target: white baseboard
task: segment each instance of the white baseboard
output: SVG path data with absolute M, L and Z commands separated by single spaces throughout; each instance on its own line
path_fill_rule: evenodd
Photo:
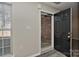
M 50 46 L 43 48 L 41 54 L 45 53 L 54 49 Z
M 35 53 L 37 54 L 34 54 L 30 56 L 27 57 L 35 57 L 41 54 L 39 53 Z
M 13 55 L 9 54 L 1 56 L 0 57 L 15 57 Z

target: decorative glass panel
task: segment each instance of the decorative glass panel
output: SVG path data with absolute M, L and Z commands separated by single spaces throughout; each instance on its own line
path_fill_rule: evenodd
M 11 10 L 10 6 L 6 5 L 4 5 L 5 11 L 5 22 L 4 29 L 11 29 L 11 11 L 9 10 Z
M 2 16 L 0 13 L 0 29 L 2 29 L 3 22 L 2 19 L 3 21 Z
M 4 7 L 5 13 L 9 13 L 10 15 L 11 11 L 11 6 L 9 5 L 4 5 Z
M 3 6 L 3 4 L 0 4 L 0 12 L 2 12 Z
M 7 21 L 7 23 L 5 20 L 5 24 L 4 29 L 11 29 L 11 26 L 10 22 Z
M 5 47 L 4 50 L 4 56 L 6 54 L 10 54 L 10 47 Z
M 10 37 L 11 36 L 11 32 L 9 31 L 3 31 L 3 37 Z
M 0 49 L 2 46 L 2 39 L 0 39 Z
M 11 5 L 7 3 L 0 3 L 0 56 L 5 55 L 10 53 L 10 42 L 11 38 L 10 40 L 11 34 Z
M 10 38 L 6 38 L 8 39 L 4 38 L 4 47 L 9 46 L 10 46 Z
M 0 29 L 0 37 L 3 37 L 2 32 Z
M 2 48 L 0 48 L 0 56 L 2 56 Z

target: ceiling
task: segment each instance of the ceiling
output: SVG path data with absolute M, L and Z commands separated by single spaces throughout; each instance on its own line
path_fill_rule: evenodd
M 77 2 L 57 2 L 59 3 L 53 2 L 42 2 L 45 4 L 50 5 L 50 6 L 55 8 L 61 10 L 69 8 L 73 6 L 73 8 L 76 4 L 77 6 Z

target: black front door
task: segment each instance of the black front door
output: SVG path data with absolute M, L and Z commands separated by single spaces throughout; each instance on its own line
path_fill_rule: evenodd
M 54 22 L 54 48 L 62 53 L 67 56 L 70 56 L 70 9 L 71 8 L 67 9 L 58 13 L 57 13 L 53 16 L 55 17 Z

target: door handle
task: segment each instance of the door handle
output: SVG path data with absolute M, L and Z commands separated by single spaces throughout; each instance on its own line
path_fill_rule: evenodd
M 71 38 L 71 36 L 68 36 L 68 38 Z
M 68 32 L 68 36 L 66 37 L 71 38 L 71 34 L 73 33 Z

